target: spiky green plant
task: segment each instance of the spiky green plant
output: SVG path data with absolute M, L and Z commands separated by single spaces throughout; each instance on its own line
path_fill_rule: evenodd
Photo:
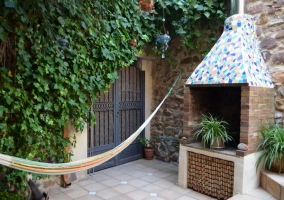
M 257 170 L 262 160 L 265 168 L 270 169 L 273 163 L 274 162 L 278 160 L 280 161 L 281 160 L 284 153 L 284 129 L 278 124 L 270 124 L 266 126 L 262 126 L 261 133 L 263 137 L 263 141 L 258 145 L 257 151 L 259 150 L 263 150 L 260 156 L 257 161 L 256 166 Z M 284 166 L 283 167 L 283 162 L 279 162 L 280 164 L 279 172 L 282 172 L 281 171 Z
M 231 141 L 232 141 L 233 138 L 229 135 L 227 131 L 227 127 L 225 127 L 229 124 L 226 121 L 222 120 L 217 117 L 215 117 L 210 114 L 208 116 L 203 114 L 202 113 L 202 118 L 200 123 L 196 125 L 201 128 L 197 130 L 194 135 L 196 139 L 200 137 L 201 137 L 201 143 L 203 144 L 203 148 L 204 147 L 209 144 L 209 145 L 212 150 L 215 138 L 221 138 L 224 142 Z M 217 142 L 219 143 L 218 139 Z

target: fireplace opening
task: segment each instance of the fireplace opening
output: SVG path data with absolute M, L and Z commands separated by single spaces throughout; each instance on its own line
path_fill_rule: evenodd
M 216 117 L 225 121 L 228 123 L 228 133 L 233 137 L 233 141 L 226 143 L 225 146 L 231 148 L 236 148 L 240 141 L 240 133 L 241 99 L 241 86 L 211 87 L 206 87 L 190 87 L 191 94 L 192 100 L 192 112 L 194 120 L 198 123 L 200 122 L 202 113 L 206 115 L 211 114 Z

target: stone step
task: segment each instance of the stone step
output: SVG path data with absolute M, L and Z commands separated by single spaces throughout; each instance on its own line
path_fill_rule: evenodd
M 228 199 L 231 200 L 278 200 L 275 198 L 269 193 L 262 188 L 260 187 L 259 187 L 255 189 L 245 193 L 246 194 L 238 194 Z
M 264 189 L 272 195 L 277 199 L 282 200 L 284 200 L 284 175 L 283 173 L 281 174 L 273 172 L 266 170 L 265 170 L 261 172 L 260 183 L 262 188 Z

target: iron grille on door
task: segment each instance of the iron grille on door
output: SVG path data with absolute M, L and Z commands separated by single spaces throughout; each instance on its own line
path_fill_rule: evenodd
M 100 97 L 95 104 L 93 108 L 96 114 L 97 121 L 95 126 L 89 127 L 88 140 L 88 157 L 102 153 L 115 147 L 128 138 L 144 121 L 144 74 L 138 67 L 127 67 L 119 71 L 119 78 L 112 86 L 107 93 L 101 93 Z M 138 159 L 142 157 L 142 146 L 136 139 L 131 145 L 114 158 L 103 164 L 95 168 L 90 170 L 91 172 L 114 166 Z

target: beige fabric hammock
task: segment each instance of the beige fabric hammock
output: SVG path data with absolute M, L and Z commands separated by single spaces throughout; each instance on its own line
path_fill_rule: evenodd
M 165 97 L 155 110 L 145 122 L 126 140 L 122 143 L 116 147 L 104 153 L 87 158 L 72 162 L 66 163 L 62 163 L 56 164 L 39 162 L 33 161 L 11 156 L 2 154 L 0 152 L 0 164 L 5 166 L 24 171 L 33 173 L 49 175 L 56 175 L 67 174 L 76 172 L 92 168 L 97 166 L 107 161 L 117 155 L 132 143 L 142 131 L 154 116 L 167 98 L 170 94 L 173 88 L 177 82 L 180 76 L 180 73 L 174 83 Z

